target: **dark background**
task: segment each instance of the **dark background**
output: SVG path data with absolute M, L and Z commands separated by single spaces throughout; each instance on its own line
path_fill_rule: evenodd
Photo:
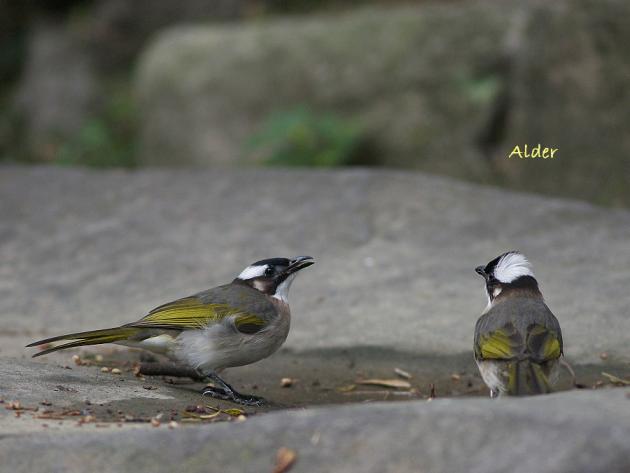
M 135 1 L 117 0 L 2 1 L 0 5 L 0 160 L 105 167 L 213 165 L 230 166 L 384 166 L 414 169 L 544 194 L 575 197 L 608 206 L 630 206 L 630 157 L 630 3 L 619 0 L 501 1 L 221 0 Z M 538 145 L 560 149 L 553 160 L 507 158 L 514 146 Z

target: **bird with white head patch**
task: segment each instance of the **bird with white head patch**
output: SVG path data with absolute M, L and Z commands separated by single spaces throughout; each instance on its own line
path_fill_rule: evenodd
M 546 305 L 529 261 L 518 251 L 510 251 L 499 256 L 484 266 L 478 267 L 474 270 L 484 278 L 488 304 L 476 325 L 474 337 L 474 355 L 482 377 L 490 391 L 491 397 L 502 395 L 524 395 L 549 393 L 555 381 L 558 363 L 563 353 L 563 341 L 559 322 Z
M 46 345 L 60 341 L 69 342 L 46 349 L 32 356 L 40 356 L 59 350 L 78 346 L 111 343 L 141 348 L 164 355 L 181 364 L 194 369 L 202 376 L 209 378 L 213 385 L 205 388 L 202 394 L 246 405 L 261 405 L 264 399 L 254 396 L 241 394 L 220 378 L 218 373 L 226 368 L 251 364 L 273 354 L 286 340 L 290 325 L 290 311 L 288 303 L 289 289 L 298 271 L 313 264 L 315 260 L 307 255 L 293 258 L 274 258 L 258 261 L 244 269 L 231 283 L 213 288 L 157 307 L 140 320 L 115 328 L 68 334 L 34 342 L 28 346 Z

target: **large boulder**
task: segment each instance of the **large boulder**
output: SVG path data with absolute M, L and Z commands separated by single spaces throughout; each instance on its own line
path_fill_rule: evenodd
M 630 414 L 627 390 L 609 389 L 565 392 L 539 398 L 494 400 L 462 397 L 485 394 L 479 387 L 471 352 L 473 325 L 485 304 L 482 281 L 472 269 L 508 248 L 520 248 L 532 261 L 546 299 L 562 324 L 567 358 L 572 362 L 582 383 L 587 367 L 603 381 L 602 371 L 628 379 L 630 320 L 627 316 L 630 212 L 606 210 L 579 202 L 519 194 L 432 176 L 391 171 L 195 170 L 98 171 L 71 168 L 1 166 L 0 171 L 0 409 L 0 473 L 66 471 L 181 471 L 270 472 L 280 446 L 297 451 L 297 462 L 292 472 L 580 472 L 627 473 Z M 185 408 L 205 403 L 196 386 L 133 376 L 127 363 L 138 356 L 125 351 L 111 353 L 111 346 L 88 347 L 80 353 L 84 360 L 96 351 L 122 368 L 121 373 L 103 372 L 96 366 L 75 366 L 68 351 L 26 360 L 36 350 L 23 345 L 48 336 L 115 325 L 137 319 L 158 304 L 230 280 L 246 263 L 270 256 L 311 253 L 318 262 L 298 277 L 291 292 L 292 328 L 284 348 L 266 360 L 225 373 L 231 383 L 284 405 L 306 408 L 268 414 L 250 408 L 245 423 L 183 423 Z M 396 367 L 409 371 L 420 395 L 398 391 L 346 390 L 361 377 L 392 378 Z M 415 399 L 405 403 L 371 403 L 315 409 L 313 405 L 381 399 Z M 429 393 L 429 383 L 435 384 L 438 397 L 430 403 L 418 398 Z M 281 377 L 295 378 L 292 388 L 280 387 Z M 167 428 L 171 414 L 180 421 L 177 428 Z M 148 422 L 162 414 L 162 424 L 156 428 Z
M 98 106 L 101 87 L 93 66 L 93 61 L 77 34 L 66 27 L 63 23 L 56 20 L 42 20 L 32 22 L 24 68 L 15 99 L 14 107 L 22 125 L 24 151 L 33 158 L 44 161 L 50 161 L 54 159 L 58 146 L 65 140 L 71 139 L 78 134 Z M 10 148 L 9 153 L 16 151 Z
M 360 126 L 366 139 L 373 145 L 370 163 L 412 167 L 485 182 L 495 182 L 526 189 L 581 197 L 608 204 L 630 204 L 627 186 L 630 143 L 627 127 L 630 112 L 624 105 L 628 100 L 628 30 L 623 23 L 630 13 L 630 4 L 617 0 L 563 0 L 555 2 L 466 2 L 361 10 L 335 16 L 295 17 L 226 26 L 180 27 L 161 34 L 141 59 L 136 84 L 143 112 L 141 161 L 148 164 L 230 164 L 255 160 L 257 155 L 243 150 L 272 114 L 308 105 L 316 113 L 332 113 Z M 554 160 L 507 159 L 512 148 L 526 144 L 559 148 Z
M 281 412 L 249 419 L 243 423 L 227 423 L 172 429 L 147 425 L 101 428 L 69 426 L 65 428 L 54 426 L 34 432 L 14 432 L 0 438 L 1 472 L 34 473 L 60 471 L 71 473 L 88 471 L 125 472 L 253 472 L 290 471 L 286 469 L 274 469 L 277 453 L 281 448 L 289 448 L 296 454 L 296 462 L 290 473 L 352 473 L 464 472 L 477 473 L 627 473 L 630 469 L 627 440 L 630 435 L 629 390 L 616 390 L 564 393 L 535 398 L 493 400 L 489 399 L 441 400 L 400 403 L 378 403 Z
M 0 177 L 0 311 L 10 330 L 0 332 L 2 353 L 25 354 L 24 345 L 34 338 L 119 324 L 139 318 L 156 305 L 231 280 L 247 263 L 271 256 L 310 254 L 318 261 L 295 282 L 291 295 L 294 315 L 287 345 L 297 350 L 384 347 L 424 356 L 463 354 L 470 362 L 474 322 L 486 304 L 482 280 L 472 269 L 509 249 L 521 249 L 531 260 L 548 303 L 561 322 L 565 336 L 567 356 L 577 364 L 599 362 L 599 353 L 606 350 L 612 359 L 630 360 L 627 338 L 630 328 L 626 305 L 630 212 L 603 210 L 578 202 L 521 194 L 412 173 L 388 171 L 187 170 L 173 171 L 157 170 L 96 172 L 77 169 L 2 167 Z

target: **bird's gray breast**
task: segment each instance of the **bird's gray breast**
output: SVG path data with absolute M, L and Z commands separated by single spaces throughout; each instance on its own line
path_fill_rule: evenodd
M 222 324 L 214 328 L 209 329 L 210 340 L 214 369 L 219 369 L 250 364 L 265 358 L 277 351 L 287 338 L 290 327 L 290 313 L 287 306 L 286 310 L 277 311 L 275 316 L 259 331 L 250 334 L 241 332 L 233 326 Z
M 184 331 L 179 338 L 179 357 L 196 368 L 216 370 L 250 364 L 267 357 L 276 351 L 286 340 L 290 326 L 290 313 L 288 305 L 278 302 L 252 288 L 238 285 L 227 285 L 218 287 L 197 295 L 204 303 L 225 304 L 242 313 L 254 315 L 265 322 L 256 332 L 239 331 L 234 321 L 236 316 L 228 316 L 205 329 Z

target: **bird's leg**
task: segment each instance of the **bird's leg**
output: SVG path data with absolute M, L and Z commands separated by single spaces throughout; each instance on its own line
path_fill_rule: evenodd
M 208 395 L 214 398 L 228 401 L 247 406 L 261 406 L 267 403 L 263 398 L 251 395 L 240 394 L 224 381 L 213 371 L 204 372 L 205 376 L 210 379 L 214 386 L 206 386 L 202 392 L 204 396 Z
M 191 368 L 173 363 L 163 362 L 141 362 L 136 368 L 137 375 L 154 376 L 185 377 L 188 377 L 195 381 L 202 381 L 207 378 L 201 373 Z

